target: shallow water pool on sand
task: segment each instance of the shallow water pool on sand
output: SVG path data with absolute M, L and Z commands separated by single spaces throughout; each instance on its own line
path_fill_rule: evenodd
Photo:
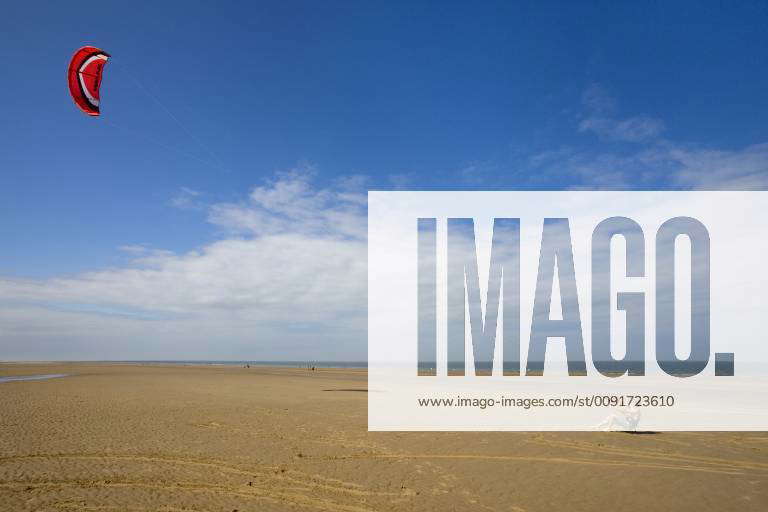
M 0 383 L 6 382 L 23 381 L 30 381 L 45 380 L 55 378 L 64 377 L 68 374 L 38 374 L 40 375 L 18 376 L 5 376 L 7 377 L 0 376 Z

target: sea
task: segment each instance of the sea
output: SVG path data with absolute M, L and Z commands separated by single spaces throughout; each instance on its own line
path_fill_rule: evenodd
M 277 367 L 296 368 L 306 368 L 310 367 L 323 368 L 368 369 L 367 361 L 285 361 L 263 360 L 125 360 L 123 361 L 99 361 L 106 363 L 154 364 L 185 365 L 208 365 L 231 366 Z

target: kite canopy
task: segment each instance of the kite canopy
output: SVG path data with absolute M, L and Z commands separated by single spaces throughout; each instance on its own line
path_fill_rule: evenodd
M 86 46 L 76 51 L 73 55 L 68 68 L 68 78 L 69 90 L 76 105 L 85 113 L 91 116 L 100 116 L 100 98 L 99 91 L 102 79 L 103 69 L 110 55 L 96 47 Z

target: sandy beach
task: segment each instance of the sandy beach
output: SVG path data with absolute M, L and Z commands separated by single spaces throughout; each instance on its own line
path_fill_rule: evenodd
M 263 511 L 282 510 L 331 511 L 490 510 L 524 512 L 563 510 L 658 510 L 691 511 L 768 511 L 768 433 L 368 433 L 366 425 L 366 371 L 357 370 L 262 368 L 109 364 L 0 364 L 0 375 L 69 374 L 52 380 L 0 383 L 0 509 L 11 511 Z

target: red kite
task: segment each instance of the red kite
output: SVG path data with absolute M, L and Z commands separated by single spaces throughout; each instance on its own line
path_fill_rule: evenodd
M 104 66 L 110 57 L 110 55 L 96 47 L 86 46 L 77 50 L 72 57 L 68 70 L 68 82 L 71 95 L 76 105 L 88 116 L 100 116 L 100 100 L 99 91 L 102 79 L 102 74 Z

